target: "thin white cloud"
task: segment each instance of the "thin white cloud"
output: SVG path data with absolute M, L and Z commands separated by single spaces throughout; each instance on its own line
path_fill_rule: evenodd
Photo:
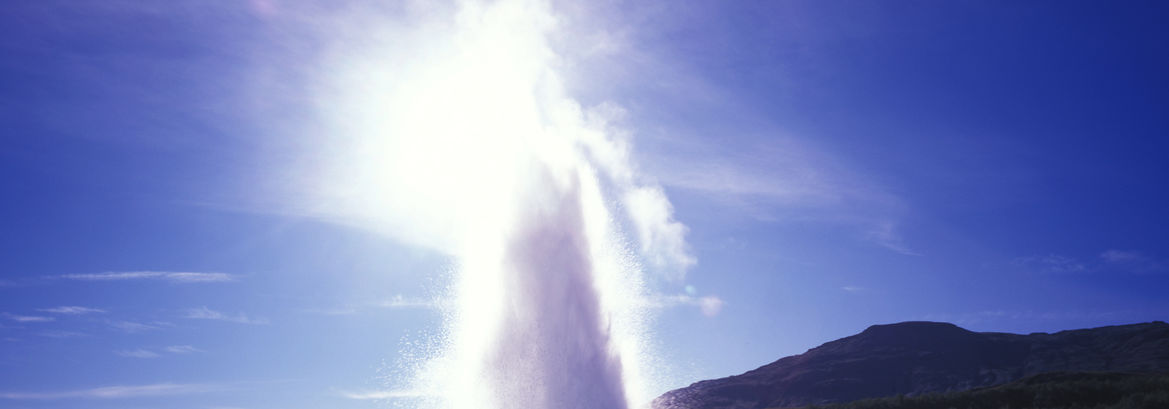
M 267 319 L 259 318 L 251 318 L 242 313 L 234 315 L 230 315 L 215 311 L 203 306 L 203 307 L 188 309 L 184 317 L 190 319 L 212 320 L 254 325 L 265 325 L 270 323 Z
M 709 296 L 699 298 L 699 306 L 703 314 L 709 317 L 712 317 L 720 313 L 725 303 L 720 297 Z
M 224 273 L 204 272 L 169 272 L 171 273 L 166 273 L 165 278 L 171 281 L 183 283 L 223 282 L 234 281 L 236 278 L 232 275 Z
M 1100 253 L 1095 257 L 1088 257 L 1080 258 L 1059 254 L 1037 255 L 1015 258 L 1011 263 L 1016 266 L 1032 272 L 1057 274 L 1122 272 L 1127 273 L 1154 273 L 1169 270 L 1169 261 L 1160 260 L 1139 251 L 1111 249 Z
M 143 349 L 137 349 L 135 350 L 129 350 L 115 351 L 115 354 L 124 357 L 133 358 L 148 359 L 157 358 L 161 356 L 161 355 L 155 352 L 149 350 Z
M 825 160 L 807 148 L 789 141 L 784 147 L 760 147 L 747 153 L 724 152 L 712 154 L 722 149 L 699 146 L 692 148 L 698 152 L 662 152 L 651 158 L 651 163 L 655 168 L 654 175 L 669 187 L 720 195 L 724 198 L 732 197 L 749 198 L 771 205 L 814 207 L 838 205 L 852 197 L 864 197 L 874 195 L 868 189 L 856 186 L 837 170 L 830 169 Z
M 183 355 L 203 352 L 202 349 L 187 345 L 173 345 L 160 348 L 149 348 L 127 349 L 127 351 L 115 351 L 114 353 L 127 358 L 143 358 L 145 359 L 158 358 L 164 353 Z
M 652 308 L 669 308 L 681 306 L 689 306 L 698 307 L 703 314 L 709 317 L 715 316 L 719 314 L 726 303 L 720 298 L 716 296 L 704 296 L 700 297 L 690 295 L 680 294 L 678 295 L 666 295 L 650 296 L 643 301 L 646 306 Z
M 48 322 L 55 321 L 55 317 L 39 316 L 30 316 L 20 315 L 8 313 L 1 314 L 2 315 L 7 318 L 13 321 L 24 323 L 43 322 Z
M 842 286 L 841 290 L 852 293 L 858 293 L 868 291 L 868 288 L 857 286 Z
M 74 338 L 85 337 L 89 334 L 79 332 L 71 331 L 45 331 L 37 334 L 37 335 L 50 338 L 56 338 L 60 339 L 69 338 Z
M 413 390 L 377 390 L 375 391 L 338 391 L 339 395 L 347 399 L 358 400 L 378 400 L 408 398 L 418 398 L 430 396 L 424 392 Z
M 430 298 L 410 297 L 399 294 L 388 298 L 383 299 L 379 301 L 359 304 L 354 304 L 330 308 L 309 308 L 301 309 L 302 312 L 325 315 L 353 315 L 369 309 L 431 309 L 440 310 L 451 306 L 450 301 L 439 298 Z
M 39 309 L 38 311 L 46 312 L 65 315 L 79 315 L 95 313 L 106 313 L 107 311 L 101 309 L 77 306 L 60 306 L 58 307 Z
M 173 345 L 162 348 L 142 348 L 131 350 L 125 350 L 115 351 L 116 355 L 132 358 L 157 358 L 161 357 L 163 353 L 177 354 L 181 355 L 205 352 L 190 345 Z
M 1123 263 L 1140 262 L 1148 259 L 1142 254 L 1138 252 L 1112 249 L 1102 252 L 1100 256 L 1104 261 L 1111 263 Z
M 352 315 L 359 312 L 359 308 L 348 306 L 343 307 L 329 308 L 309 308 L 301 309 L 302 312 L 324 315 Z
M 873 224 L 864 236 L 874 243 L 892 251 L 905 255 L 914 256 L 920 256 L 921 254 L 909 248 L 905 243 L 897 228 L 896 223 L 889 221 L 880 221 Z
M 1110 249 L 1101 253 L 1100 258 L 1104 263 L 1110 267 L 1122 269 L 1140 273 L 1159 271 L 1163 271 L 1169 268 L 1169 262 L 1158 260 L 1139 251 Z
M 157 278 L 161 277 L 165 273 L 157 272 L 108 272 L 104 273 L 84 274 L 67 274 L 59 276 L 62 278 L 75 280 L 92 281 L 112 281 Z
M 130 272 L 113 272 L 82 274 L 67 274 L 56 277 L 66 279 L 84 281 L 116 281 L 139 280 L 162 280 L 177 283 L 203 283 L 236 281 L 236 277 L 230 274 L 215 272 L 179 272 L 157 271 L 134 271 Z
M 160 329 L 160 325 L 149 324 L 127 321 L 115 321 L 108 324 L 117 329 L 130 333 L 135 333 Z
M 1082 273 L 1090 271 L 1089 267 L 1084 263 L 1072 257 L 1056 254 L 1043 255 L 1020 257 L 1012 261 L 1014 265 L 1036 272 L 1043 273 L 1063 274 L 1064 273 Z
M 358 303 L 326 308 L 318 307 L 300 309 L 303 313 L 337 316 L 358 314 L 373 309 L 395 309 L 442 310 L 453 306 L 450 301 L 442 298 L 427 298 L 407 296 L 400 294 L 390 297 L 375 301 Z
M 190 345 L 172 345 L 164 348 L 165 351 L 174 354 L 187 354 L 205 352 Z
M 647 155 L 646 162 L 652 173 L 666 188 L 698 195 L 732 210 L 731 214 L 763 222 L 813 221 L 853 226 L 860 234 L 860 238 L 895 252 L 907 255 L 920 255 L 905 242 L 899 228 L 906 206 L 900 198 L 883 189 L 880 185 L 808 143 L 785 137 L 769 137 L 763 142 L 752 142 L 743 137 L 731 148 L 710 145 L 695 138 L 681 137 Z
M 387 308 L 442 308 L 445 303 L 440 300 L 430 299 L 412 298 L 401 295 L 396 295 L 393 297 L 376 304 L 380 307 Z
M 121 386 L 111 386 L 88 389 L 47 392 L 0 392 L 0 399 L 19 400 L 44 400 L 67 399 L 114 399 L 159 396 L 167 396 L 204 393 L 222 389 L 220 386 L 204 384 L 189 384 L 160 383 L 156 384 Z

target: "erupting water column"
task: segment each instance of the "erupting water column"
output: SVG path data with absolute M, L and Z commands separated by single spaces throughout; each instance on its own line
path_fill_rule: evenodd
M 339 151 L 321 173 L 313 193 L 329 216 L 383 231 L 401 239 L 451 254 L 458 264 L 441 352 L 422 366 L 411 389 L 430 397 L 421 406 L 449 409 L 624 409 L 644 401 L 646 348 L 642 272 L 620 231 L 625 224 L 637 231 L 640 252 L 657 261 L 681 254 L 681 269 L 693 261 L 680 252 L 685 227 L 672 220 L 670 204 L 657 186 L 639 183 L 626 145 L 607 128 L 604 112 L 584 110 L 564 92 L 555 68 L 559 61 L 547 42 L 557 23 L 546 4 L 537 0 L 500 0 L 484 3 L 460 1 L 451 18 L 414 25 L 412 29 L 391 31 L 383 45 L 356 52 L 336 70 L 338 95 L 330 95 L 327 111 L 336 115 L 337 139 L 327 145 Z
M 502 294 L 505 301 L 499 323 L 501 330 L 489 349 L 488 361 L 494 397 L 500 407 L 561 408 L 623 408 L 627 406 L 620 358 L 610 342 L 608 311 L 602 311 L 594 278 L 594 270 L 579 184 L 574 180 L 563 186 L 548 177 L 538 177 L 533 183 L 532 201 L 527 204 L 507 244 L 501 266 Z

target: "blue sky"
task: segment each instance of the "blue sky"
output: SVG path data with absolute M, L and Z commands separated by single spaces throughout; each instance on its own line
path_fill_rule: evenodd
M 950 321 L 973 330 L 1029 333 L 1164 319 L 1169 311 L 1169 188 L 1169 76 L 1169 9 L 1156 2 L 708 2 L 608 2 L 590 6 L 558 4 L 568 34 L 552 42 L 562 50 L 567 92 L 584 106 L 619 106 L 639 169 L 667 193 L 696 263 L 681 280 L 652 280 L 650 288 L 667 299 L 652 326 L 652 342 L 667 374 L 662 388 L 735 374 L 876 324 L 908 320 Z M 394 388 L 419 348 L 442 330 L 441 297 L 452 267 L 449 257 L 389 233 L 286 207 L 287 184 L 305 175 L 290 170 L 330 149 L 318 99 L 323 64 L 364 40 L 370 20 L 399 21 L 381 36 L 431 32 L 409 25 L 411 17 L 447 14 L 449 7 L 322 5 L 273 1 L 78 4 L 52 1 L 10 6 L 0 17 L 0 209 L 5 214 L 0 232 L 0 406 L 19 408 L 369 408 L 388 404 L 367 394 Z M 718 300 L 717 308 L 700 309 L 697 299 Z

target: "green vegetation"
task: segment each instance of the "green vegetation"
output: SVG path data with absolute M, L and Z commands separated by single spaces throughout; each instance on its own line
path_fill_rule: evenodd
M 806 406 L 805 409 L 1164 409 L 1169 408 L 1169 375 L 1158 374 L 1102 373 L 1049 373 L 1030 377 L 1015 382 L 994 387 L 959 392 L 941 393 L 909 397 L 903 396 L 869 399 L 845 403 Z

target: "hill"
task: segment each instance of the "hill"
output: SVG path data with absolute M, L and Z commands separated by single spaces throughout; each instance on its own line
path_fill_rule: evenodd
M 872 326 L 858 334 L 826 343 L 799 355 L 790 356 L 737 376 L 699 382 L 667 393 L 655 399 L 652 405 L 655 409 L 756 409 L 790 407 L 852 401 L 869 398 L 962 391 L 1005 384 L 1038 374 L 1058 372 L 1106 372 L 1169 373 L 1169 324 L 1157 322 L 1047 333 L 1019 334 L 973 332 L 948 323 L 912 322 Z

